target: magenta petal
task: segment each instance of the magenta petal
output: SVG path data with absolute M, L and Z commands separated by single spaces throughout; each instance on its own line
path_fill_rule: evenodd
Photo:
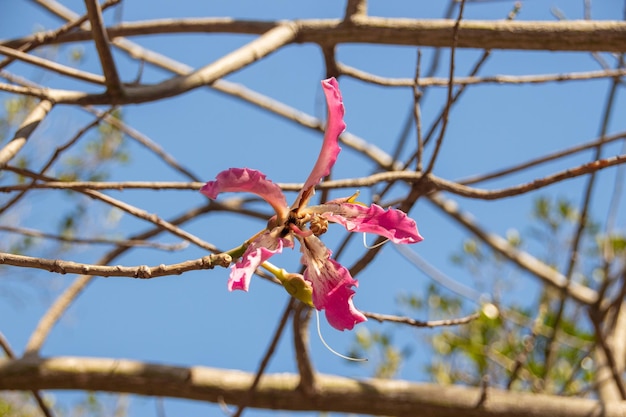
M 355 324 L 366 321 L 365 316 L 354 307 L 352 300 L 354 293 L 353 286 L 358 286 L 358 282 L 352 278 L 348 270 L 330 258 L 331 253 L 316 236 L 311 236 L 304 239 L 307 243 L 302 245 L 302 262 L 306 267 L 303 277 L 312 284 L 313 292 L 313 304 L 319 310 L 325 310 L 329 324 L 339 330 L 352 330 Z
M 328 210 L 322 213 L 323 217 L 330 221 L 342 224 L 349 232 L 364 232 L 377 234 L 387 238 L 395 243 L 402 244 L 417 243 L 424 239 L 419 233 L 415 221 L 399 210 L 391 208 L 386 211 L 380 206 L 373 204 L 368 207 L 357 204 L 345 203 L 341 204 L 326 204 L 321 206 L 315 207 L 315 211 Z
M 340 151 L 338 140 L 340 134 L 344 131 L 346 126 L 343 119 L 344 113 L 344 107 L 341 93 L 339 89 L 338 83 L 335 78 L 330 78 L 322 81 L 322 85 L 326 100 L 328 111 L 328 115 L 323 143 L 317 160 L 293 206 L 294 208 L 298 208 L 306 204 L 311 196 L 314 194 L 314 187 L 319 183 L 321 179 L 328 175 L 337 158 Z
M 256 269 L 264 262 L 276 253 L 281 253 L 284 246 L 293 248 L 293 242 L 287 239 L 277 238 L 269 230 L 262 234 L 250 244 L 238 262 L 232 266 L 228 284 L 229 291 L 238 289 L 248 291 L 250 280 Z
M 270 204 L 280 218 L 286 219 L 288 214 L 289 208 L 282 190 L 275 184 L 271 181 L 266 179 L 265 175 L 259 171 L 246 168 L 232 168 L 221 172 L 216 176 L 216 180 L 207 182 L 199 191 L 211 199 L 216 199 L 219 193 L 226 192 L 249 192 L 258 195 Z
M 323 294 L 318 297 L 315 296 L 315 286 L 313 292 L 314 305 L 318 306 L 315 301 L 316 299 L 323 307 L 328 321 L 331 326 L 339 330 L 352 330 L 354 325 L 367 320 L 365 316 L 355 308 L 352 299 L 355 292 L 352 288 L 352 286 L 358 287 L 358 282 L 351 277 L 348 270 L 330 258 L 327 262 L 333 266 L 327 265 L 326 271 L 332 273 L 339 283 L 329 293 Z

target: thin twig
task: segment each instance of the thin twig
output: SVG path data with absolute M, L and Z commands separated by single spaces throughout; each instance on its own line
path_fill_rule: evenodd
M 71 285 L 60 295 L 56 299 L 39 321 L 35 329 L 31 334 L 25 349 L 26 355 L 37 355 L 55 324 L 60 318 L 71 304 L 89 284 L 94 277 L 86 275 L 81 275 L 73 281 Z M 170 223 L 176 225 L 180 225 L 186 222 L 210 211 L 211 205 L 206 205 L 191 210 L 171 220 Z M 127 247 L 116 247 L 107 253 L 98 261 L 97 265 L 108 265 L 131 248 Z M 129 240 L 147 240 L 156 236 L 165 230 L 157 226 L 146 231 L 129 237 Z
M 474 313 L 464 317 L 452 319 L 435 320 L 427 321 L 422 321 L 402 316 L 389 315 L 369 312 L 362 312 L 365 316 L 379 322 L 389 322 L 408 325 L 416 327 L 425 327 L 430 328 L 448 326 L 453 326 L 466 324 L 480 317 L 480 313 Z
M 56 259 L 49 259 L 4 253 L 0 253 L 0 264 L 28 268 L 40 269 L 61 274 L 76 274 L 106 277 L 125 277 L 147 279 L 175 275 L 180 275 L 186 272 L 198 270 L 212 269 L 216 266 L 228 267 L 232 260 L 229 254 L 212 254 L 201 258 L 168 265 L 163 264 L 150 267 L 146 265 L 132 266 L 109 266 L 80 263 Z
M 90 197 L 94 198 L 128 213 L 136 217 L 147 221 L 159 226 L 173 234 L 186 240 L 202 248 L 214 253 L 220 252 L 215 246 L 202 240 L 196 236 L 179 228 L 156 215 L 109 196 L 96 191 L 85 189 L 79 189 L 78 191 Z M 44 181 L 56 181 L 56 179 L 34 173 L 28 170 L 8 166 L 4 169 L 29 177 Z
M 589 311 L 589 315 L 593 324 L 596 337 L 596 341 L 601 347 L 613 378 L 613 381 L 621 396 L 621 400 L 626 400 L 626 388 L 620 372 L 617 367 L 616 360 L 612 350 L 608 344 L 602 330 L 602 323 L 598 316 L 598 312 L 591 309 Z
M 85 244 L 89 245 L 96 244 L 101 244 L 134 247 L 148 247 L 168 251 L 176 251 L 184 249 L 188 246 L 188 242 L 184 241 L 180 243 L 172 244 L 167 244 L 142 240 L 127 240 L 96 238 L 82 238 L 70 237 L 42 232 L 37 230 L 0 225 L 0 230 L 5 232 L 18 234 L 31 237 L 46 239 L 75 244 Z
M 45 32 L 39 32 L 29 37 L 28 40 L 18 46 L 13 47 L 21 52 L 26 53 L 39 46 L 44 45 L 49 42 L 51 42 L 63 34 L 68 32 L 73 29 L 79 27 L 88 20 L 87 14 L 70 21 L 58 29 Z M 122 0 L 108 0 L 100 6 L 103 10 L 120 2 Z M 0 70 L 10 64 L 15 58 L 9 57 L 0 62 Z
M 84 110 L 97 116 L 103 118 L 105 122 L 118 129 L 140 144 L 148 149 L 160 158 L 168 165 L 186 177 L 193 181 L 200 181 L 199 177 L 187 168 L 181 165 L 173 156 L 169 154 L 157 143 L 148 137 L 117 118 L 112 116 L 106 112 L 97 109 L 87 105 Z
M 188 91 L 211 84 L 222 77 L 239 70 L 263 58 L 284 46 L 295 41 L 298 34 L 298 25 L 288 22 L 274 28 L 247 44 L 205 66 L 186 75 L 174 77 L 156 84 L 125 87 L 123 95 L 112 96 L 107 93 L 99 93 L 93 94 L 77 91 L 54 89 L 27 88 L 0 84 L 0 88 L 10 92 L 18 92 L 22 94 L 48 98 L 52 101 L 59 103 L 82 105 L 97 104 L 128 104 L 149 102 L 179 95 Z
M 24 53 L 20 51 L 5 47 L 0 44 L 0 54 L 34 65 L 41 67 L 41 68 L 84 81 L 101 85 L 105 83 L 105 78 L 102 76 L 84 71 L 64 65 L 42 58 Z
M 493 200 L 520 195 L 546 187 L 564 180 L 571 179 L 601 170 L 626 163 L 626 154 L 594 161 L 521 184 L 500 189 L 490 190 L 470 187 L 432 175 L 425 177 L 420 172 L 404 171 L 394 171 L 377 173 L 366 177 L 336 180 L 328 180 L 319 184 L 316 188 L 320 190 L 367 187 L 382 183 L 388 183 L 400 181 L 412 184 L 425 180 L 429 187 L 429 192 L 446 191 L 463 197 L 487 200 Z M 0 192 L 8 192 L 29 189 L 68 189 L 80 191 L 99 190 L 147 189 L 158 190 L 197 190 L 204 186 L 204 182 L 139 181 L 103 182 L 81 181 L 50 181 L 31 185 L 19 184 L 0 187 Z M 302 187 L 303 183 L 276 183 L 283 191 L 299 191 Z M 24 173 L 16 168 L 10 166 L 6 169 L 28 176 L 33 174 Z
M 245 395 L 245 399 L 240 404 L 236 412 L 231 417 L 240 417 L 247 405 L 247 401 L 256 389 L 269 363 L 269 361 L 274 354 L 279 341 L 283 334 L 288 318 L 292 314 L 295 301 L 291 296 L 285 308 L 280 321 L 274 333 L 274 335 L 265 353 L 253 380 Z
M 424 139 L 422 133 L 422 122 L 420 101 L 422 97 L 422 93 L 420 89 L 420 81 L 421 59 L 422 57 L 420 49 L 417 53 L 417 61 L 415 75 L 413 82 L 413 115 L 416 128 L 416 138 L 417 142 L 416 159 L 416 172 L 422 172 L 423 166 Z
M 456 86 L 467 85 L 504 84 L 518 85 L 527 84 L 538 84 L 554 82 L 561 82 L 593 80 L 626 76 L 626 69 L 607 69 L 603 70 L 552 74 L 524 75 L 501 75 L 481 76 L 454 77 L 452 83 Z M 412 88 L 415 82 L 414 78 L 388 78 L 369 73 L 342 63 L 337 61 L 336 66 L 341 74 L 347 76 L 369 83 L 389 87 L 405 87 Z M 419 87 L 448 87 L 449 83 L 449 78 L 436 77 L 422 77 L 419 82 Z
M 602 143 L 608 143 L 626 138 L 626 132 L 622 132 L 597 139 L 591 142 L 586 143 L 568 148 L 536 158 L 530 160 L 526 162 L 488 173 L 476 175 L 457 180 L 455 181 L 464 185 L 468 185 L 501 177 L 527 169 L 548 162 L 555 160 L 580 152 L 593 148 Z
M 457 183 L 442 179 L 433 179 L 433 184 L 440 190 L 444 190 L 461 196 L 488 200 L 492 200 L 519 195 L 540 189 L 553 184 L 580 176 L 594 173 L 600 170 L 626 163 L 626 155 L 620 155 L 618 156 L 597 160 L 547 176 L 522 184 L 497 190 L 484 190 L 468 187 Z
M 100 122 L 100 118 L 97 118 L 76 132 L 77 133 L 64 144 L 56 148 L 52 156 L 50 157 L 39 171 L 39 175 L 44 175 L 47 171 L 63 152 L 72 146 L 91 129 L 97 126 Z M 25 187 L 20 190 L 21 192 L 16 195 L 0 206 L 0 215 L 13 206 L 26 195 L 27 192 L 36 184 L 37 180 L 32 178 L 28 184 L 21 184 Z M 111 108 L 103 114 L 108 114 L 116 108 Z
M 276 100 L 248 88 L 240 84 L 220 79 L 207 86 L 215 90 L 244 101 L 310 129 L 323 132 L 324 128 L 323 121 Z M 194 68 L 168 57 L 150 50 L 121 37 L 117 37 L 111 41 L 118 48 L 126 52 L 132 57 L 154 65 L 181 76 L 190 74 Z M 342 143 L 369 158 L 382 168 L 387 169 L 400 169 L 399 164 L 394 164 L 393 158 L 376 146 L 357 136 L 345 131 L 339 138 Z M 76 19 L 77 15 L 55 1 L 45 0 L 34 0 L 55 14 L 67 20 Z M 258 33 L 262 33 L 274 26 L 266 26 Z
M 446 104 L 444 108 L 439 135 L 436 141 L 432 155 L 428 165 L 423 173 L 428 174 L 432 172 L 444 139 L 446 133 L 449 117 L 450 109 L 452 105 L 454 84 L 453 85 L 456 57 L 456 49 L 459 39 L 459 29 L 463 14 L 465 4 L 465 0 L 461 0 L 458 14 L 453 31 L 453 39 L 450 51 L 450 56 L 449 75 Z
M 565 273 L 566 277 L 570 282 L 579 263 L 579 257 L 580 247 L 584 231 L 588 228 L 588 219 L 593 193 L 596 187 L 596 172 L 594 171 L 588 176 L 583 195 L 578 222 L 569 249 L 569 258 Z M 554 333 L 547 341 L 545 348 L 545 363 L 543 379 L 545 380 L 548 371 L 554 359 L 554 351 L 553 342 L 556 335 L 556 331 L 560 327 L 567 301 L 567 295 L 565 291 L 561 290 L 559 294 L 559 301 L 554 320 Z M 600 127 L 600 139 L 604 138 L 608 130 L 608 126 L 617 96 L 617 90 L 620 83 L 620 79 L 615 77 L 612 81 L 607 97 L 604 110 L 602 123 Z M 601 158 L 605 143 L 602 139 L 596 146 L 593 158 L 594 162 Z M 620 389 L 622 393 L 622 399 L 626 399 L 626 396 L 623 385 Z M 608 272 L 609 263 L 605 259 L 604 266 L 605 271 Z
M 107 32 L 104 25 L 101 7 L 97 0 L 84 0 L 86 7 L 88 16 L 91 26 L 92 37 L 96 47 L 105 79 L 105 83 L 107 88 L 107 93 L 114 97 L 123 95 L 124 91 L 109 44 L 109 40 Z
M 492 249 L 519 266 L 526 271 L 542 280 L 546 284 L 557 289 L 561 289 L 565 288 L 569 295 L 578 302 L 585 305 L 592 305 L 597 301 L 598 295 L 593 289 L 574 282 L 569 282 L 564 275 L 539 260 L 528 253 L 520 250 L 501 237 L 486 231 L 477 224 L 470 215 L 463 213 L 458 209 L 457 204 L 450 200 L 445 200 L 439 195 L 430 195 L 426 200 L 431 202 L 444 213 L 448 215 L 453 219 L 475 235 Z

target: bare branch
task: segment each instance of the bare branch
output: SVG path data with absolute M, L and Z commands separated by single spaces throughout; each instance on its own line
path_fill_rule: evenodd
M 297 390 L 299 376 L 291 374 L 265 374 L 254 393 L 247 399 L 246 394 L 254 378 L 252 373 L 196 366 L 190 368 L 153 364 L 121 359 L 106 359 L 71 357 L 45 358 L 30 357 L 20 360 L 0 360 L 0 389 L 9 390 L 42 389 L 73 389 L 135 393 L 141 395 L 164 396 L 238 405 L 246 399 L 249 407 L 301 411 L 323 411 L 375 415 L 421 415 L 435 417 L 456 417 L 460 415 L 472 417 L 499 417 L 505 414 L 509 417 L 585 417 L 599 415 L 607 417 L 622 417 L 626 410 L 626 403 L 620 402 L 601 405 L 597 400 L 513 392 L 490 389 L 484 401 L 477 408 L 483 389 L 454 386 L 441 387 L 435 384 L 421 384 L 395 380 L 361 380 L 318 374 L 317 379 L 320 394 L 308 398 Z
M 408 317 L 366 312 L 362 312 L 367 317 L 373 319 L 379 322 L 389 322 L 407 325 L 417 327 L 425 327 L 430 328 L 446 326 L 453 326 L 465 324 L 477 319 L 480 315 L 480 313 L 474 313 L 465 317 L 449 319 L 425 321 L 416 320 Z
M 39 321 L 35 329 L 32 333 L 27 343 L 25 350 L 25 355 L 33 356 L 37 355 L 53 327 L 70 305 L 76 299 L 92 280 L 94 276 L 83 275 L 75 279 L 71 285 L 60 295 L 56 299 Z M 209 204 L 204 206 L 191 210 L 169 221 L 175 225 L 179 225 L 207 212 L 212 208 Z M 129 250 L 129 247 L 118 247 L 106 253 L 99 261 L 97 265 L 107 265 Z M 147 240 L 163 232 L 165 230 L 159 227 L 155 227 L 145 232 L 140 233 L 130 237 L 131 240 Z
M 2 167 L 8 163 L 21 149 L 24 146 L 31 135 L 52 108 L 52 102 L 45 100 L 40 101 L 28 115 L 19 127 L 12 140 L 0 150 L 0 167 Z
M 513 165 L 505 168 L 488 173 L 476 175 L 461 179 L 455 182 L 465 185 L 467 185 L 500 177 L 551 161 L 570 155 L 593 148 L 603 143 L 606 144 L 618 140 L 626 138 L 626 132 L 622 132 L 597 139 L 593 141 L 552 153 L 543 155 L 539 157 L 517 165 Z
M 48 43 L 52 41 L 62 34 L 82 25 L 86 20 L 87 22 L 89 16 L 85 15 L 70 21 L 58 29 L 45 32 L 39 32 L 27 38 L 30 38 L 19 46 L 14 45 L 13 48 L 25 53 L 37 47 Z M 122 0 L 108 0 L 102 4 L 102 10 L 103 10 L 120 2 Z M 14 58 L 9 57 L 0 62 L 0 70 L 13 62 Z
M 104 25 L 101 7 L 97 0 L 85 0 L 88 18 L 91 24 L 91 29 L 92 37 L 98 53 L 105 80 L 107 91 L 112 97 L 123 95 L 123 89 L 121 83 L 109 44 L 109 39 L 106 31 Z
M 570 297 L 583 304 L 590 305 L 594 304 L 597 300 L 598 294 L 593 290 L 574 282 L 568 282 L 567 278 L 559 272 L 527 253 L 519 250 L 511 245 L 504 239 L 499 236 L 489 233 L 480 228 L 470 216 L 459 211 L 456 203 L 450 200 L 445 200 L 438 195 L 430 195 L 427 200 L 431 202 L 437 207 L 478 237 L 495 251 L 499 253 L 525 270 L 539 278 L 545 283 L 555 288 L 565 290 Z
M 124 90 L 124 95 L 111 97 L 108 93 L 100 94 L 89 94 L 84 92 L 55 89 L 50 89 L 22 88 L 22 94 L 50 97 L 56 103 L 87 105 L 92 104 L 124 104 L 148 102 L 178 95 L 197 88 L 211 84 L 220 78 L 238 70 L 264 57 L 296 39 L 297 32 L 295 24 L 283 24 L 272 29 L 257 39 L 208 65 L 186 75 L 175 77 L 153 85 L 129 86 Z M 6 86 L 0 85 L 0 89 L 9 90 Z
M 227 95 L 238 98 L 313 130 L 323 132 L 324 128 L 323 121 L 287 105 L 279 101 L 259 93 L 240 84 L 220 79 L 208 86 Z M 192 67 L 150 50 L 123 38 L 118 38 L 111 41 L 114 45 L 128 53 L 132 57 L 147 62 L 181 76 L 189 74 L 193 71 Z M 394 164 L 393 158 L 376 146 L 357 136 L 345 131 L 340 137 L 340 141 L 347 146 L 368 157 L 384 169 L 400 169 L 400 164 Z M 76 19 L 77 15 L 56 2 L 47 0 L 34 0 L 64 19 Z M 274 27 L 265 25 L 262 33 Z M 38 92 L 43 96 L 48 97 L 46 90 Z M 0 82 L 0 89 L 4 86 Z M 232 19 L 219 19 L 228 21 Z
M 456 50 L 459 40 L 459 28 L 463 18 L 463 13 L 465 4 L 465 0 L 461 0 L 458 15 L 453 28 L 452 37 L 452 45 L 450 49 L 449 77 L 448 81 L 447 96 L 446 103 L 441 116 L 441 121 L 439 135 L 437 139 L 429 162 L 423 174 L 428 174 L 432 172 L 444 139 L 449 119 L 449 115 L 450 109 L 457 97 L 453 97 L 453 92 L 454 84 L 453 84 L 455 69 Z M 487 54 L 488 50 L 484 53 Z
M 78 191 L 90 197 L 94 198 L 112 206 L 120 209 L 134 216 L 155 224 L 171 233 L 188 241 L 199 247 L 215 253 L 220 252 L 215 246 L 202 240 L 196 236 L 179 228 L 156 215 L 109 196 L 97 191 L 89 190 L 79 190 Z M 54 180 L 54 179 L 31 172 L 30 171 L 13 167 L 4 167 L 6 169 L 31 178 L 45 181 Z
M 0 225 L 0 230 L 5 232 L 18 234 L 31 237 L 54 240 L 64 242 L 76 244 L 102 244 L 132 247 L 148 247 L 168 251 L 182 250 L 188 246 L 188 242 L 184 241 L 180 243 L 172 244 L 167 244 L 142 240 L 128 240 L 97 238 L 82 238 L 70 237 L 42 232 L 37 230 L 14 227 L 4 225 Z
M 99 117 L 103 117 L 105 122 L 117 128 L 134 140 L 154 153 L 164 161 L 168 165 L 188 178 L 193 181 L 199 181 L 199 177 L 183 166 L 172 156 L 165 151 L 159 144 L 155 142 L 145 135 L 123 122 L 121 120 L 90 106 L 86 106 L 84 110 Z
M 321 190 L 328 189 L 333 189 L 367 187 L 382 183 L 402 181 L 409 183 L 417 183 L 424 178 L 430 186 L 430 192 L 437 191 L 446 191 L 463 197 L 487 200 L 494 200 L 518 195 L 537 190 L 562 181 L 591 173 L 614 166 L 626 163 L 626 155 L 617 156 L 591 162 L 522 184 L 501 189 L 489 190 L 470 187 L 432 175 L 424 176 L 420 173 L 409 171 L 393 171 L 379 173 L 366 177 L 325 181 L 319 184 L 317 188 Z M 53 189 L 96 190 L 150 189 L 157 190 L 199 190 L 205 182 L 179 182 L 139 181 L 110 182 L 72 181 L 49 181 L 44 183 L 7 185 L 0 188 L 0 192 L 6 192 L 30 189 Z M 302 187 L 303 183 L 277 183 L 284 191 L 299 191 Z
M 502 75 L 482 76 L 454 77 L 453 82 L 454 85 L 509 84 L 515 85 L 524 84 L 538 84 L 552 82 L 561 82 L 591 80 L 597 79 L 619 77 L 626 75 L 626 69 L 608 69 L 593 71 L 564 73 L 560 74 L 518 75 Z M 369 83 L 390 87 L 412 87 L 415 83 L 415 79 L 411 78 L 388 78 L 375 75 L 339 62 L 335 64 L 341 74 Z M 437 87 L 447 87 L 450 79 L 438 77 L 425 77 L 419 79 L 419 86 L 422 87 L 432 86 Z
M 232 260 L 229 254 L 212 254 L 201 258 L 168 265 L 163 264 L 151 267 L 146 265 L 134 266 L 107 266 L 79 263 L 55 259 L 49 259 L 4 253 L 0 253 L 0 264 L 9 265 L 25 268 L 41 269 L 60 274 L 76 274 L 107 277 L 126 277 L 148 279 L 173 275 L 179 275 L 190 271 L 208 269 L 212 269 L 216 266 L 228 267 Z
M 275 353 L 278 343 L 284 332 L 287 322 L 293 311 L 294 299 L 290 298 L 282 315 L 281 319 L 263 358 L 252 382 L 246 394 L 246 399 L 250 396 L 254 394 L 263 376 L 271 358 Z M 246 400 L 242 400 L 239 404 L 237 411 L 231 417 L 239 417 L 247 406 Z
M 94 74 L 63 65 L 49 60 L 24 53 L 20 51 L 5 47 L 0 45 L 0 54 L 8 56 L 40 67 L 52 71 L 81 80 L 98 84 L 103 84 L 105 80 L 102 76 Z
M 460 24 L 458 48 L 568 51 L 595 51 L 618 52 L 626 51 L 626 23 L 621 21 L 526 21 L 494 20 L 490 21 L 466 20 Z M 424 19 L 390 18 L 355 16 L 350 25 L 345 25 L 343 19 L 313 20 L 298 20 L 298 42 L 323 44 L 334 43 L 358 43 L 403 45 L 437 47 L 451 47 L 455 21 L 448 19 Z M 284 22 L 239 20 L 224 18 L 167 19 L 137 22 L 128 22 L 107 28 L 108 37 L 113 40 L 118 37 L 175 33 L 228 33 L 261 34 L 284 23 Z M 64 43 L 91 40 L 91 31 L 81 30 L 59 36 L 54 42 Z M 28 41 L 28 37 L 3 42 L 5 46 L 16 48 Z M 64 16 L 70 19 L 78 17 L 73 14 Z
M 41 393 L 37 390 L 30 390 L 41 411 L 45 417 L 55 417 L 52 411 L 45 402 Z M 10 345 L 2 333 L 0 331 L 0 347 L 4 352 L 6 357 L 10 359 L 15 359 L 15 355 Z
M 569 179 L 588 174 L 592 174 L 600 170 L 613 166 L 622 164 L 626 162 L 626 154 L 613 157 L 594 161 L 541 178 L 532 181 L 527 183 L 498 190 L 482 190 L 465 186 L 454 182 L 438 178 L 432 181 L 438 189 L 448 191 L 452 193 L 466 197 L 490 200 L 498 199 L 518 195 L 532 191 Z

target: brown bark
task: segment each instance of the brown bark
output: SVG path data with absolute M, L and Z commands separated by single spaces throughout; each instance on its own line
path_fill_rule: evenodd
M 247 391 L 254 378 L 254 374 L 237 371 L 202 367 L 188 368 L 145 363 L 127 360 L 72 357 L 34 358 L 18 360 L 0 360 L 0 390 L 64 389 L 121 392 L 143 395 L 171 397 L 239 405 L 245 397 L 247 407 L 301 411 L 330 411 L 362 414 L 435 417 L 478 416 L 484 417 L 495 416 L 520 417 L 537 416 L 568 417 L 585 416 L 623 416 L 626 411 L 626 403 L 620 402 L 602 405 L 595 400 L 505 391 L 499 390 L 411 383 L 407 381 L 369 379 L 359 380 L 320 374 L 316 376 L 316 393 L 308 396 L 297 390 L 299 376 L 291 374 L 271 374 L 263 376 L 254 393 Z

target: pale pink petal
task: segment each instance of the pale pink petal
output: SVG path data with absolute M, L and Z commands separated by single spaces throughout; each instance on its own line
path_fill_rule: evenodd
M 296 209 L 305 205 L 314 193 L 314 188 L 320 181 L 323 178 L 329 174 L 332 167 L 335 163 L 340 150 L 338 143 L 339 135 L 344 131 L 346 126 L 343 120 L 344 112 L 344 107 L 340 90 L 337 82 L 335 78 L 330 78 L 322 81 L 322 85 L 326 100 L 328 111 L 328 115 L 323 143 L 318 158 L 301 191 L 292 207 Z
M 232 266 L 228 284 L 229 291 L 237 289 L 248 291 L 250 280 L 256 269 L 264 262 L 276 253 L 281 253 L 284 247 L 293 247 L 293 243 L 290 239 L 277 238 L 275 233 L 268 230 L 251 242 L 239 261 Z
M 317 237 L 309 236 L 302 240 L 302 262 L 306 267 L 303 277 L 313 285 L 313 304 L 319 310 L 324 310 L 329 324 L 339 330 L 352 330 L 355 324 L 366 321 L 366 317 L 354 307 L 352 300 L 354 293 L 353 286 L 358 286 L 358 281 L 354 280 L 347 269 L 330 258 L 331 253 Z
M 391 208 L 385 211 L 382 207 L 374 204 L 368 207 L 357 204 L 345 203 L 338 204 L 328 203 L 323 205 L 309 208 L 309 210 L 317 212 L 330 221 L 342 224 L 349 232 L 362 232 L 373 233 L 387 238 L 395 243 L 402 244 L 417 243 L 424 239 L 419 233 L 415 221 L 399 210 Z
M 265 175 L 259 171 L 246 168 L 232 168 L 221 172 L 216 176 L 216 180 L 207 182 L 199 191 L 211 199 L 216 199 L 218 195 L 223 192 L 249 192 L 258 195 L 270 204 L 281 219 L 286 219 L 288 214 L 289 210 L 285 197 L 281 189 L 276 184 L 269 180 L 267 180 Z

